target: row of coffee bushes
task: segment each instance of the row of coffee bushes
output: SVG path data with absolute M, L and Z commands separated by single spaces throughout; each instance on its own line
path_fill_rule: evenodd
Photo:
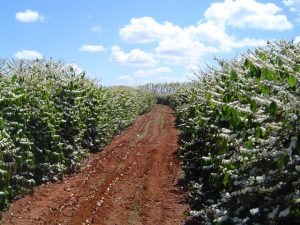
M 45 182 L 62 178 L 64 174 L 79 170 L 81 159 L 90 151 L 99 151 L 115 135 L 132 123 L 138 115 L 149 110 L 155 103 L 155 97 L 146 91 L 130 88 L 105 88 L 86 78 L 84 73 L 77 73 L 73 67 L 60 62 L 38 60 L 33 62 L 25 61 L 2 61 L 0 67 L 0 211 L 4 209 L 12 199 L 29 191 L 38 184 Z
M 197 224 L 300 224 L 300 94 L 300 45 L 282 41 L 274 43 L 269 43 L 266 49 L 258 48 L 253 52 L 249 52 L 238 59 L 230 61 L 219 60 L 220 69 L 210 68 L 200 74 L 198 82 L 189 88 L 182 89 L 171 97 L 171 104 L 175 109 L 177 115 L 179 128 L 181 129 L 182 147 L 181 152 L 184 164 L 184 169 L 191 188 L 190 197 L 192 206 L 191 215 Z

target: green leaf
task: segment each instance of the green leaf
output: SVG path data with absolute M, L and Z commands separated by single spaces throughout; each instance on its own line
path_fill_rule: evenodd
M 246 57 L 244 64 L 244 65 L 246 68 L 250 68 L 250 67 L 252 64 L 252 62 L 247 58 Z
M 4 121 L 2 117 L 0 117 L 0 127 L 1 129 L 4 125 Z
M 261 70 L 258 66 L 256 69 L 256 72 L 255 77 L 257 78 L 261 78 L 262 71 Z
M 284 154 L 282 155 L 281 155 L 277 163 L 279 169 L 282 170 L 283 169 L 285 164 L 285 160 L 286 156 Z
M 251 101 L 250 105 L 250 109 L 254 112 L 257 112 L 258 110 L 257 104 L 256 101 L 252 100 L 254 101 Z
M 269 68 L 264 68 L 262 71 L 262 75 L 264 79 L 271 80 L 272 80 L 273 75 L 271 70 L 267 69 Z
M 196 97 L 197 94 L 195 89 L 192 89 L 192 93 L 191 97 L 192 101 L 195 101 Z
M 269 105 L 268 109 L 270 116 L 275 116 L 277 114 L 278 108 L 275 102 L 273 100 L 272 103 Z
M 246 143 L 246 147 L 249 149 L 252 149 L 253 147 L 253 142 L 250 140 L 249 139 Z
M 210 105 L 211 109 L 215 109 L 216 107 L 215 103 L 211 102 L 210 101 Z
M 227 186 L 229 179 L 230 174 L 228 173 L 226 173 L 223 179 L 223 183 L 225 187 Z
M 237 81 L 236 80 L 238 79 L 238 75 L 236 71 L 235 70 L 231 70 L 230 74 L 231 80 Z
M 253 65 L 251 65 L 250 68 L 250 73 L 251 77 L 258 78 L 260 78 L 262 73 L 261 69 L 260 68 Z
M 261 90 L 263 94 L 267 94 L 268 96 L 270 94 L 270 90 L 267 86 L 263 85 L 261 85 Z
M 214 184 L 214 180 L 215 180 L 213 176 L 210 174 L 209 177 L 209 184 L 212 185 Z
M 230 162 L 229 167 L 231 170 L 235 169 L 235 165 L 231 163 Z
M 300 65 L 296 65 L 293 69 L 293 71 L 298 72 L 300 72 Z
M 262 131 L 260 127 L 257 127 L 255 130 L 255 139 L 258 140 L 262 134 Z
M 17 80 L 17 75 L 15 73 L 12 77 L 11 75 L 11 81 L 10 79 L 11 83 L 15 83 Z
M 206 95 L 206 99 L 209 101 L 210 100 L 212 95 L 211 94 L 209 91 Z
M 267 58 L 265 52 L 261 52 L 263 51 L 261 49 L 257 49 L 255 52 L 262 61 L 266 61 Z
M 225 104 L 222 106 L 222 110 L 223 114 L 227 115 L 229 110 L 229 108 L 227 104 Z
M 224 94 L 223 98 L 223 102 L 228 103 L 231 101 L 232 96 L 228 93 Z
M 277 57 L 277 63 L 280 67 L 284 64 L 281 58 L 279 57 Z
M 266 131 L 262 131 L 262 138 L 266 139 L 267 138 L 269 133 L 269 129 L 264 130 Z
M 288 79 L 288 83 L 291 88 L 292 88 L 296 86 L 296 78 L 294 77 L 295 76 L 289 75 Z
M 239 101 L 243 104 L 247 104 L 248 102 L 247 103 L 247 98 L 243 96 L 239 95 L 237 97 Z

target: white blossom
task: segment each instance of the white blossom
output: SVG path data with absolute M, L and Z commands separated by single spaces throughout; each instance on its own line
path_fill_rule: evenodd
M 259 208 L 252 208 L 254 209 L 250 209 L 250 213 L 251 215 L 255 215 L 259 213 Z
M 280 210 L 279 217 L 285 217 L 290 214 L 290 208 L 289 207 L 287 208 L 285 210 L 281 211 Z

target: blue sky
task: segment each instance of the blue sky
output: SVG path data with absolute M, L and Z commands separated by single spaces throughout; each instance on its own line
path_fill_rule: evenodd
M 229 0 L 215 1 L 193 0 L 128 0 L 124 1 L 110 0 L 12 0 L 1 2 L 0 15 L 1 36 L 0 47 L 2 59 L 21 58 L 31 59 L 44 57 L 48 60 L 51 56 L 54 60 L 63 59 L 66 63 L 76 65 L 79 70 L 84 69 L 90 78 L 96 79 L 105 85 L 114 85 L 118 84 L 135 85 L 151 82 L 159 82 L 182 81 L 189 79 L 197 68 L 202 66 L 206 63 L 213 63 L 213 57 L 224 58 L 232 58 L 256 46 L 264 46 L 267 40 L 286 39 L 300 41 L 300 0 L 279 0 L 275 1 L 261 0 Z

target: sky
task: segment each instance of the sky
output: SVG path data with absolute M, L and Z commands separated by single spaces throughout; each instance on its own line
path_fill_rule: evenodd
M 177 82 L 186 81 L 192 78 L 194 73 L 208 64 L 215 64 L 214 57 L 228 59 L 236 57 L 256 47 L 265 46 L 268 40 L 278 40 L 282 39 L 300 41 L 300 0 L 223 0 L 217 1 L 195 0 L 76 0 L 12 0 L 1 2 L 0 13 L 0 29 L 0 59 L 31 59 L 41 58 L 58 60 L 62 59 L 66 64 L 75 66 L 78 72 L 84 70 L 89 78 L 98 80 L 102 85 L 138 85 L 150 82 Z

